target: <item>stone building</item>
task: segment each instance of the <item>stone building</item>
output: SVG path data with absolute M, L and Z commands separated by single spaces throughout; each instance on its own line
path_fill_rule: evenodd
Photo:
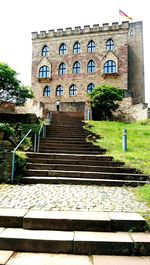
M 128 22 L 122 22 L 122 24 L 114 23 L 110 26 L 107 22 L 101 26 L 97 24 L 92 27 L 88 26 L 81 27 L 69 28 L 63 29 L 44 31 L 32 33 L 32 86 L 36 100 L 43 103 L 48 110 L 56 110 L 55 104 L 58 98 L 61 103 L 61 111 L 80 111 L 84 110 L 85 101 L 88 101 L 88 94 L 92 91 L 95 86 L 103 84 L 109 84 L 124 90 L 124 96 L 132 98 L 132 103 L 145 103 L 144 78 L 143 41 L 142 21 L 130 23 Z

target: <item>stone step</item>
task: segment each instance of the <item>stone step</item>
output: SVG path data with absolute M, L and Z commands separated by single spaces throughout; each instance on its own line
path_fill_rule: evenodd
M 55 148 L 51 149 L 53 148 L 43 149 L 45 148 L 40 148 L 40 152 L 43 153 L 52 153 L 56 152 L 57 153 L 61 153 L 66 154 L 64 153 L 69 154 L 104 154 L 105 152 L 105 150 L 100 150 L 102 149 L 96 150 L 66 150 L 58 149 L 60 150 L 55 150 Z
M 77 119 L 71 118 L 72 119 L 66 118 L 65 120 L 62 116 L 63 120 L 59 119 L 60 120 L 56 119 L 58 120 L 53 120 L 51 123 L 51 125 L 55 127 L 56 126 L 63 126 L 78 127 L 82 127 L 86 124 L 82 121 Z
M 48 133 L 55 132 L 57 133 L 65 131 L 68 132 L 73 133 L 77 132 L 78 133 L 88 133 L 89 135 L 89 131 L 85 130 L 84 128 L 79 125 L 80 126 L 73 126 L 67 125 L 69 126 L 62 125 L 64 126 L 52 126 L 46 129 L 47 134 Z
M 73 125 L 69 125 L 71 124 L 65 125 L 66 124 L 59 126 L 56 125 L 46 126 L 46 131 L 49 132 L 54 131 L 59 132 L 63 131 L 76 132 L 83 132 L 90 133 L 89 131 L 84 128 L 81 124 L 75 126 Z
M 0 227 L 11 228 L 21 228 L 35 230 L 50 230 L 73 231 L 95 231 L 99 232 L 100 231 L 107 232 L 112 231 L 110 232 L 119 231 L 136 231 L 140 232 L 145 231 L 145 227 L 146 223 L 144 218 L 140 214 L 136 213 L 130 213 L 108 212 L 94 212 L 76 211 L 53 211 L 25 209 L 5 208 L 0 208 Z
M 74 231 L 99 231 L 103 232 L 116 231 L 144 231 L 145 227 L 145 220 L 140 214 L 132 213 L 114 213 L 98 212 L 94 212 L 68 211 L 42 211 L 30 210 L 23 218 L 23 229 L 42 230 L 51 230 Z
M 50 151 L 55 150 L 52 152 L 56 151 L 54 152 L 61 151 L 63 153 L 70 151 L 73 152 L 73 150 L 76 154 L 76 150 L 78 153 L 78 150 L 81 154 L 82 150 L 85 154 L 87 150 L 87 153 L 91 151 L 92 153 L 92 151 L 96 151 L 98 152 L 100 151 L 102 153 L 106 152 L 106 149 L 101 148 L 97 147 L 92 146 L 94 147 L 88 146 L 86 147 L 82 146 L 84 147 L 80 146 L 79 147 L 77 146 L 64 146 L 60 145 L 62 146 L 56 145 L 57 146 L 53 145 L 55 146 L 51 145 L 45 145 L 41 144 L 40 147 L 40 151 L 41 149 L 43 153 L 43 150 L 52 150 Z
M 49 142 L 52 143 L 50 142 L 55 143 L 59 142 L 64 143 L 62 142 L 67 143 L 69 143 L 67 142 L 72 143 L 80 143 L 78 144 L 83 143 L 87 143 L 85 136 L 83 137 L 72 137 L 74 138 L 66 137 L 57 137 L 56 135 L 53 137 L 47 137 L 44 139 L 42 139 L 40 140 L 44 142 L 45 141 L 49 143 Z
M 88 137 L 89 134 L 87 133 L 71 133 L 66 131 L 66 133 L 64 130 L 63 132 L 57 133 L 53 132 L 49 133 L 47 133 L 46 137 L 50 137 L 51 138 L 55 137 L 60 138 L 66 137 L 67 138 L 77 138 L 78 137 L 86 139 L 84 138 Z
M 63 177 L 51 177 L 33 176 L 29 176 L 27 177 L 23 177 L 22 179 L 22 183 L 27 184 L 57 184 L 76 185 L 90 185 L 109 186 L 116 186 L 120 187 L 125 186 L 129 186 L 133 187 L 142 186 L 150 183 L 147 181 L 131 180 L 127 180 L 109 179 L 101 179 L 87 178 Z
M 41 141 L 54 142 L 59 142 L 57 141 L 64 142 L 68 142 L 75 143 L 73 142 L 82 143 L 87 143 L 86 138 L 85 140 L 85 136 L 81 137 L 72 137 L 74 138 L 70 137 L 57 137 L 56 135 L 53 137 L 48 137 L 48 136 L 45 138 L 41 139 Z
M 49 148 L 47 147 L 58 149 L 65 149 L 63 148 L 76 149 L 78 150 L 83 149 L 88 149 L 86 150 L 93 149 L 91 150 L 95 149 L 106 150 L 106 149 L 101 148 L 98 146 L 86 143 L 82 144 L 66 144 L 60 143 L 59 145 L 59 142 L 55 144 L 50 144 L 46 142 L 42 142 L 41 140 L 40 145 L 40 147 L 45 148 Z
M 56 170 L 49 170 L 43 169 L 45 170 L 37 169 L 28 169 L 27 172 L 28 176 L 39 176 L 56 177 L 60 177 L 79 178 L 88 178 L 101 179 L 126 180 L 133 180 L 146 181 L 147 179 L 147 175 L 142 174 L 126 173 L 122 173 L 104 172 L 80 171 L 76 171 Z
M 4 251 L 0 250 L 0 264 L 3 265 L 30 265 L 32 260 L 32 264 L 41 265 L 51 265 L 49 264 L 57 265 L 77 265 L 75 264 L 82 265 L 113 265 L 111 264 L 118 265 L 147 265 L 149 264 L 150 256 L 145 257 L 143 256 L 137 257 L 139 256 L 131 256 L 99 255 L 94 256 L 88 255 L 82 255 L 64 254 L 44 253 L 22 252 Z
M 35 252 L 58 253 L 92 255 L 132 255 L 143 255 L 148 256 L 150 252 L 150 234 L 141 232 L 140 233 L 136 232 L 132 233 L 124 232 L 98 232 L 76 231 L 75 232 L 46 230 L 30 230 L 19 228 L 1 228 L 0 235 L 0 250 L 8 250 L 28 252 Z
M 46 147 L 48 146 L 55 147 L 70 148 L 76 148 L 74 147 L 81 148 L 96 148 L 100 149 L 100 147 L 92 144 L 93 143 L 81 142 L 68 142 L 70 141 L 66 142 L 63 142 L 59 141 L 61 142 L 57 141 L 59 142 L 54 142 L 43 140 L 40 141 L 40 146 Z
M 86 123 L 82 122 L 75 120 L 77 121 L 71 121 L 65 120 L 63 121 L 59 121 L 55 122 L 54 120 L 51 124 L 52 125 L 48 125 L 45 127 L 49 130 L 52 128 L 57 128 L 55 129 L 59 128 L 63 128 L 61 127 L 68 128 L 66 127 L 75 129 L 77 128 L 78 129 L 82 129 L 87 130 L 84 128 L 85 124 Z
M 78 165 L 60 164 L 62 165 L 56 164 L 52 164 L 40 163 L 41 161 L 38 163 L 27 163 L 27 168 L 30 169 L 50 170 L 57 170 L 74 171 L 72 170 L 78 171 L 82 171 L 99 172 L 104 172 L 121 173 L 137 173 L 136 169 L 132 168 L 121 167 L 109 166 L 90 166 L 86 164 L 87 165 Z
M 27 157 L 32 158 L 40 158 L 38 157 L 45 159 L 61 159 L 78 160 L 84 160 L 88 161 L 86 160 L 99 161 L 112 161 L 113 159 L 113 157 L 111 156 L 103 155 L 83 154 L 65 154 L 59 153 L 61 154 L 53 153 L 52 154 L 46 153 L 40 153 L 26 152 Z
M 70 159 L 49 159 L 40 157 L 32 158 L 29 157 L 27 160 L 29 163 L 36 163 L 47 164 L 51 164 L 70 165 L 68 164 L 75 165 L 83 165 L 96 166 L 119 167 L 124 165 L 124 163 L 122 162 L 109 161 L 101 160 L 103 161 L 86 160 L 80 159 L 82 160 Z

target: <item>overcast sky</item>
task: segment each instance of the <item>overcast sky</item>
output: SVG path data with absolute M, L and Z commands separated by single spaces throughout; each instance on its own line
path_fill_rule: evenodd
M 145 65 L 145 78 L 146 102 L 150 104 L 150 76 L 149 71 L 150 67 L 149 50 L 149 37 L 150 33 L 149 26 L 149 0 L 73 0 L 17 0 L 0 0 L 0 60 L 7 63 L 19 73 L 18 79 L 25 85 L 30 85 L 31 81 L 31 67 L 32 51 L 31 32 L 36 31 L 55 29 L 79 26 L 84 27 L 84 25 L 88 25 L 92 26 L 95 24 L 110 23 L 119 21 L 119 8 L 129 16 L 133 18 L 133 21 L 143 21 L 144 39 L 144 47 L 145 57 L 144 61 Z

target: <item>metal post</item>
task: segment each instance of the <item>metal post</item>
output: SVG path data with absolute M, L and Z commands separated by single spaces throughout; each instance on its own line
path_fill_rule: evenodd
M 84 111 L 84 121 L 86 121 L 86 106 L 85 104 Z
M 90 110 L 88 108 L 88 122 L 90 119 Z
M 37 150 L 37 133 L 35 133 L 34 138 L 34 152 L 38 151 Z
M 40 134 L 38 134 L 38 139 L 37 148 L 37 152 L 39 152 L 40 144 Z
M 46 137 L 45 136 L 45 126 L 43 125 L 42 138 Z
M 13 151 L 12 162 L 12 166 L 11 179 L 12 184 L 14 180 L 14 176 L 15 162 L 15 152 L 16 150 Z
M 127 130 L 125 129 L 123 129 L 122 134 L 122 148 L 124 152 L 127 151 Z

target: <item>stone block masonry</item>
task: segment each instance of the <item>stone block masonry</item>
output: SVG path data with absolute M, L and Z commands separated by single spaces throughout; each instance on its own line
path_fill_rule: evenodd
M 59 29 L 57 31 L 51 30 L 48 33 L 42 30 L 39 34 L 36 32 L 32 33 L 32 88 L 33 88 L 36 100 L 44 103 L 46 108 L 50 110 L 54 110 L 54 105 L 58 97 L 63 103 L 76 103 L 81 102 L 85 103 L 88 99 L 87 93 L 88 87 L 92 83 L 94 87 L 103 84 L 110 84 L 123 89 L 128 90 L 128 38 L 129 22 L 123 22 L 121 26 L 117 23 L 113 23 L 112 26 L 106 23 L 101 27 L 98 25 L 94 25 L 92 29 L 88 25 L 81 29 L 81 27 L 75 27 L 75 29 L 67 28 L 66 31 Z M 104 75 L 104 64 L 109 61 L 113 61 L 116 67 L 115 71 Z M 49 73 L 48 78 L 43 77 L 39 77 L 39 73 L 42 66 L 47 66 L 49 69 Z M 94 62 L 95 71 L 88 72 L 88 64 L 90 61 Z M 79 72 L 75 73 L 73 71 L 73 67 L 76 62 L 78 62 L 80 66 Z M 63 75 L 59 73 L 59 68 L 61 64 L 64 64 L 66 68 Z M 59 49 L 62 44 L 64 44 L 66 48 L 66 52 L 64 54 L 60 54 Z M 107 49 L 107 43 L 109 39 L 114 43 L 114 48 Z M 77 42 L 80 46 L 80 51 L 74 53 L 74 46 Z M 75 87 L 76 91 L 73 95 L 68 92 L 71 86 Z M 45 46 L 48 47 L 48 53 L 43 57 L 42 51 Z M 61 86 L 63 90 L 62 94 L 58 95 L 56 91 L 59 86 Z M 88 46 L 91 41 L 96 46 L 89 51 Z M 50 91 L 46 94 L 44 94 L 44 88 L 49 87 Z
M 53 30 L 36 32 L 32 32 L 32 86 L 36 100 L 43 103 L 48 110 L 55 110 L 55 102 L 59 99 L 63 105 L 63 111 L 68 111 L 68 105 L 70 111 L 78 111 L 80 104 L 88 101 L 88 93 L 96 86 L 104 84 L 112 85 L 131 93 L 133 98 L 133 103 L 145 103 L 144 78 L 143 42 L 142 21 L 130 23 L 128 22 L 122 22 L 122 25 L 115 22 L 110 25 L 106 22 L 101 26 L 98 24 L 91 26 L 87 25 L 82 29 L 79 25 L 73 29 L 71 28 Z
M 6 181 L 10 180 L 11 176 L 11 170 L 12 154 L 10 152 L 10 143 L 6 141 L 4 141 L 0 139 L 0 183 L 4 182 L 8 182 Z

